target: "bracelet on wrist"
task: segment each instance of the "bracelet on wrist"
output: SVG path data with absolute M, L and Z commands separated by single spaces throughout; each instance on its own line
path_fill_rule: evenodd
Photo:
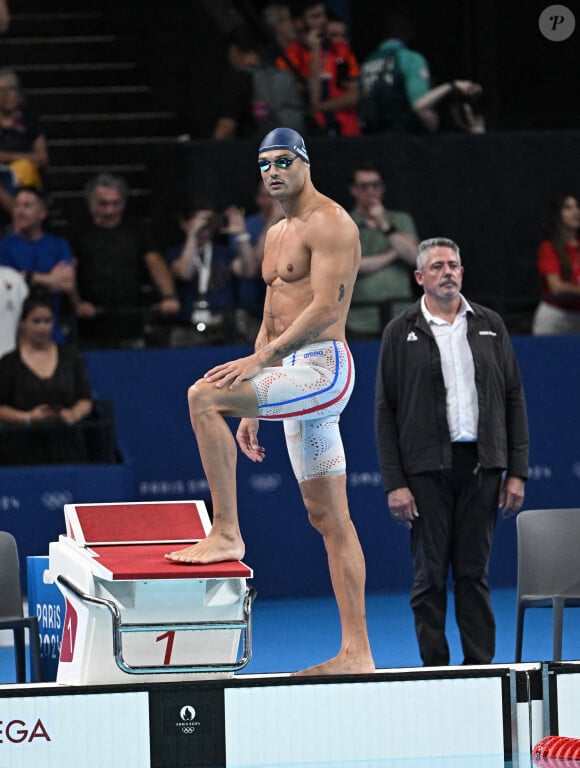
M 24 417 L 24 423 L 26 427 L 29 427 L 31 424 L 31 417 L 30 412 L 25 412 Z
M 237 241 L 241 243 L 246 242 L 250 242 L 250 235 L 248 232 L 244 232 L 237 235 L 236 236 Z
M 177 299 L 177 295 L 174 293 L 172 294 L 164 295 L 162 296 L 162 300 L 173 300 Z

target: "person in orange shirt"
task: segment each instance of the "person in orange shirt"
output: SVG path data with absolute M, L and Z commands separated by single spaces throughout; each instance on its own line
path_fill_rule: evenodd
M 359 65 L 347 42 L 328 38 L 327 29 L 329 20 L 325 3 L 306 0 L 293 9 L 298 32 L 298 39 L 291 43 L 277 62 L 278 67 L 295 70 L 302 78 L 319 132 L 327 135 L 354 136 L 361 134 L 357 109 L 359 98 Z
M 537 259 L 537 268 L 541 286 L 541 300 L 534 314 L 532 329 L 533 335 L 551 335 L 580 333 L 580 214 L 579 195 L 565 191 L 554 195 L 549 202 L 545 214 L 545 223 L 546 237 L 540 244 Z

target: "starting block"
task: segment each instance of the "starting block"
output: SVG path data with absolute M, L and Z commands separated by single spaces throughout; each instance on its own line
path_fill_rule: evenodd
M 245 583 L 254 573 L 241 560 L 205 565 L 186 565 L 165 560 L 164 554 L 204 539 L 212 526 L 203 501 L 65 504 L 66 534 L 49 545 L 49 564 L 44 581 L 55 583 L 64 596 L 66 608 L 57 676 L 58 684 L 100 684 L 194 680 L 229 677 L 246 665 L 251 659 L 251 607 L 256 591 Z

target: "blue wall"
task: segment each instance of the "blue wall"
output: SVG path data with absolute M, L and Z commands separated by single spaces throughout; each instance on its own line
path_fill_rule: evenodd
M 126 466 L 13 470 L 0 470 L 0 509 L 6 527 L 18 536 L 22 556 L 47 554 L 48 542 L 58 534 L 61 517 L 60 500 L 103 501 L 208 498 L 207 487 L 189 424 L 186 398 L 187 386 L 215 363 L 246 353 L 245 347 L 93 352 L 85 354 L 96 396 L 115 401 L 117 432 L 129 462 Z M 310 528 L 287 459 L 281 425 L 265 423 L 260 428 L 261 443 L 267 448 L 267 461 L 255 466 L 240 454 L 238 466 L 238 493 L 241 524 L 247 544 L 246 562 L 256 570 L 254 582 L 261 596 L 325 594 L 331 590 L 320 536 Z M 580 452 L 578 390 L 580 378 L 580 338 L 551 338 L 515 337 L 514 342 L 522 370 L 529 410 L 531 438 L 530 477 L 527 487 L 526 507 L 580 506 Z M 351 345 L 358 375 L 354 393 L 341 421 L 349 468 L 348 483 L 351 511 L 366 554 L 369 591 L 408 590 L 411 576 L 407 534 L 389 518 L 374 448 L 373 411 L 374 376 L 379 343 L 361 342 Z M 515 521 L 511 519 L 498 524 L 490 577 L 494 586 L 515 585 L 516 574 Z

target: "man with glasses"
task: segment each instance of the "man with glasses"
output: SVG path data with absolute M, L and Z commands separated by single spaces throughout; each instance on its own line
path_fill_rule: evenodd
M 359 228 L 362 253 L 362 258 L 353 295 L 353 304 L 348 315 L 347 328 L 349 338 L 378 338 L 387 321 L 407 307 L 414 299 L 411 277 L 411 269 L 414 264 L 418 241 L 416 228 L 412 217 L 404 211 L 388 210 L 383 203 L 384 191 L 384 181 L 380 169 L 369 163 L 361 163 L 355 167 L 351 175 L 349 190 L 356 204 L 350 214 Z
M 205 563 L 241 559 L 245 549 L 238 522 L 235 483 L 237 450 L 225 417 L 242 417 L 235 437 L 243 454 L 253 462 L 262 462 L 267 457 L 257 438 L 259 419 L 283 421 L 289 455 L 311 523 L 323 537 L 342 624 L 342 645 L 336 658 L 305 670 L 306 674 L 370 673 L 375 670 L 366 629 L 364 597 L 365 565 L 362 551 L 349 511 L 346 490 L 346 463 L 338 423 L 354 386 L 353 360 L 345 341 L 345 322 L 360 259 L 360 245 L 356 226 L 342 207 L 316 190 L 311 181 L 309 157 L 302 137 L 292 129 L 280 128 L 268 133 L 259 147 L 258 164 L 267 191 L 281 206 L 285 217 L 267 231 L 262 270 L 266 291 L 262 323 L 251 355 L 216 366 L 190 388 L 188 395 L 191 421 L 210 488 L 213 506 L 213 528 L 205 540 L 166 556 L 171 560 L 186 563 Z
M 74 256 L 77 261 L 78 293 L 73 300 L 79 321 L 80 340 L 96 346 L 139 346 L 143 344 L 144 309 L 148 302 L 144 299 L 144 288 L 149 280 L 158 293 L 152 298 L 161 314 L 175 316 L 180 309 L 173 278 L 168 266 L 154 242 L 149 227 L 143 220 L 126 215 L 127 187 L 123 178 L 107 173 L 101 173 L 91 179 L 85 189 L 89 215 L 73 223 L 71 240 Z

